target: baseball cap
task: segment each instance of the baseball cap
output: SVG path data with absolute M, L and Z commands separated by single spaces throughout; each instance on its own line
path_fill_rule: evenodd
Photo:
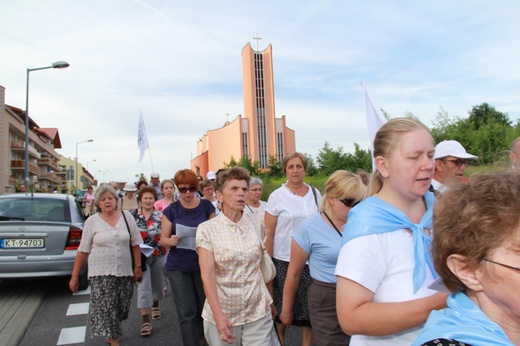
M 151 174 L 151 178 L 160 178 L 160 174 L 156 172 L 155 172 Z
M 215 179 L 216 179 L 216 175 L 214 171 L 209 171 L 207 174 L 206 178 L 210 180 Z
M 462 145 L 458 141 L 452 140 L 444 140 L 436 145 L 435 150 L 434 159 L 445 158 L 443 157 L 452 156 L 457 158 L 470 159 L 478 159 L 478 157 L 474 155 L 468 153 Z

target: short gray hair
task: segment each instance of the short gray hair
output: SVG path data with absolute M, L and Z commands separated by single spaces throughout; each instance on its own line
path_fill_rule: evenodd
M 113 196 L 116 202 L 115 210 L 117 210 L 119 197 L 117 193 L 114 188 L 109 185 L 105 185 L 101 186 L 96 190 L 94 203 L 95 201 L 95 205 L 99 210 L 99 203 L 102 195 L 106 193 L 106 192 L 110 192 Z
M 249 186 L 255 185 L 259 184 L 259 185 L 263 186 L 263 183 L 261 179 L 257 177 L 251 177 L 249 182 Z

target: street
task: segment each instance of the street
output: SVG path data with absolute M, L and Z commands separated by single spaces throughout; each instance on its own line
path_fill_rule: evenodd
M 102 338 L 88 339 L 88 324 L 89 290 L 72 294 L 68 288 L 68 278 L 45 278 L 47 279 L 30 280 L 0 281 L 0 296 L 7 292 L 7 287 L 12 291 L 17 289 L 21 291 L 32 285 L 40 288 L 39 293 L 44 297 L 40 306 L 35 313 L 34 318 L 30 323 L 19 345 L 24 346 L 85 345 L 107 345 Z M 150 337 L 140 337 L 141 320 L 139 312 L 136 306 L 136 297 L 135 290 L 129 319 L 123 322 L 123 335 L 120 339 L 121 345 L 181 345 L 180 332 L 173 300 L 170 288 L 160 305 L 162 318 L 152 322 L 153 329 Z M 293 327 L 287 331 L 287 346 L 301 345 L 301 332 L 299 328 Z M 0 339 L 0 345 L 8 345 L 8 343 L 3 343 Z

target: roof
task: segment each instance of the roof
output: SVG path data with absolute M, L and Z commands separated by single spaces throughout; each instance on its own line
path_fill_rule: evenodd
M 60 149 L 62 148 L 61 141 L 58 130 L 57 128 L 37 128 L 36 131 L 40 133 L 44 134 L 52 140 L 53 140 L 54 148 L 56 149 Z

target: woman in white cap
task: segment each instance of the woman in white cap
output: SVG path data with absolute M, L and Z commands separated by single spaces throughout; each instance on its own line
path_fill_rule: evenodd
M 124 189 L 123 187 L 123 191 L 126 193 L 125 194 L 119 201 L 119 206 L 121 210 L 134 210 L 138 208 L 138 203 L 135 192 L 137 191 L 137 186 L 133 183 L 126 183 Z

